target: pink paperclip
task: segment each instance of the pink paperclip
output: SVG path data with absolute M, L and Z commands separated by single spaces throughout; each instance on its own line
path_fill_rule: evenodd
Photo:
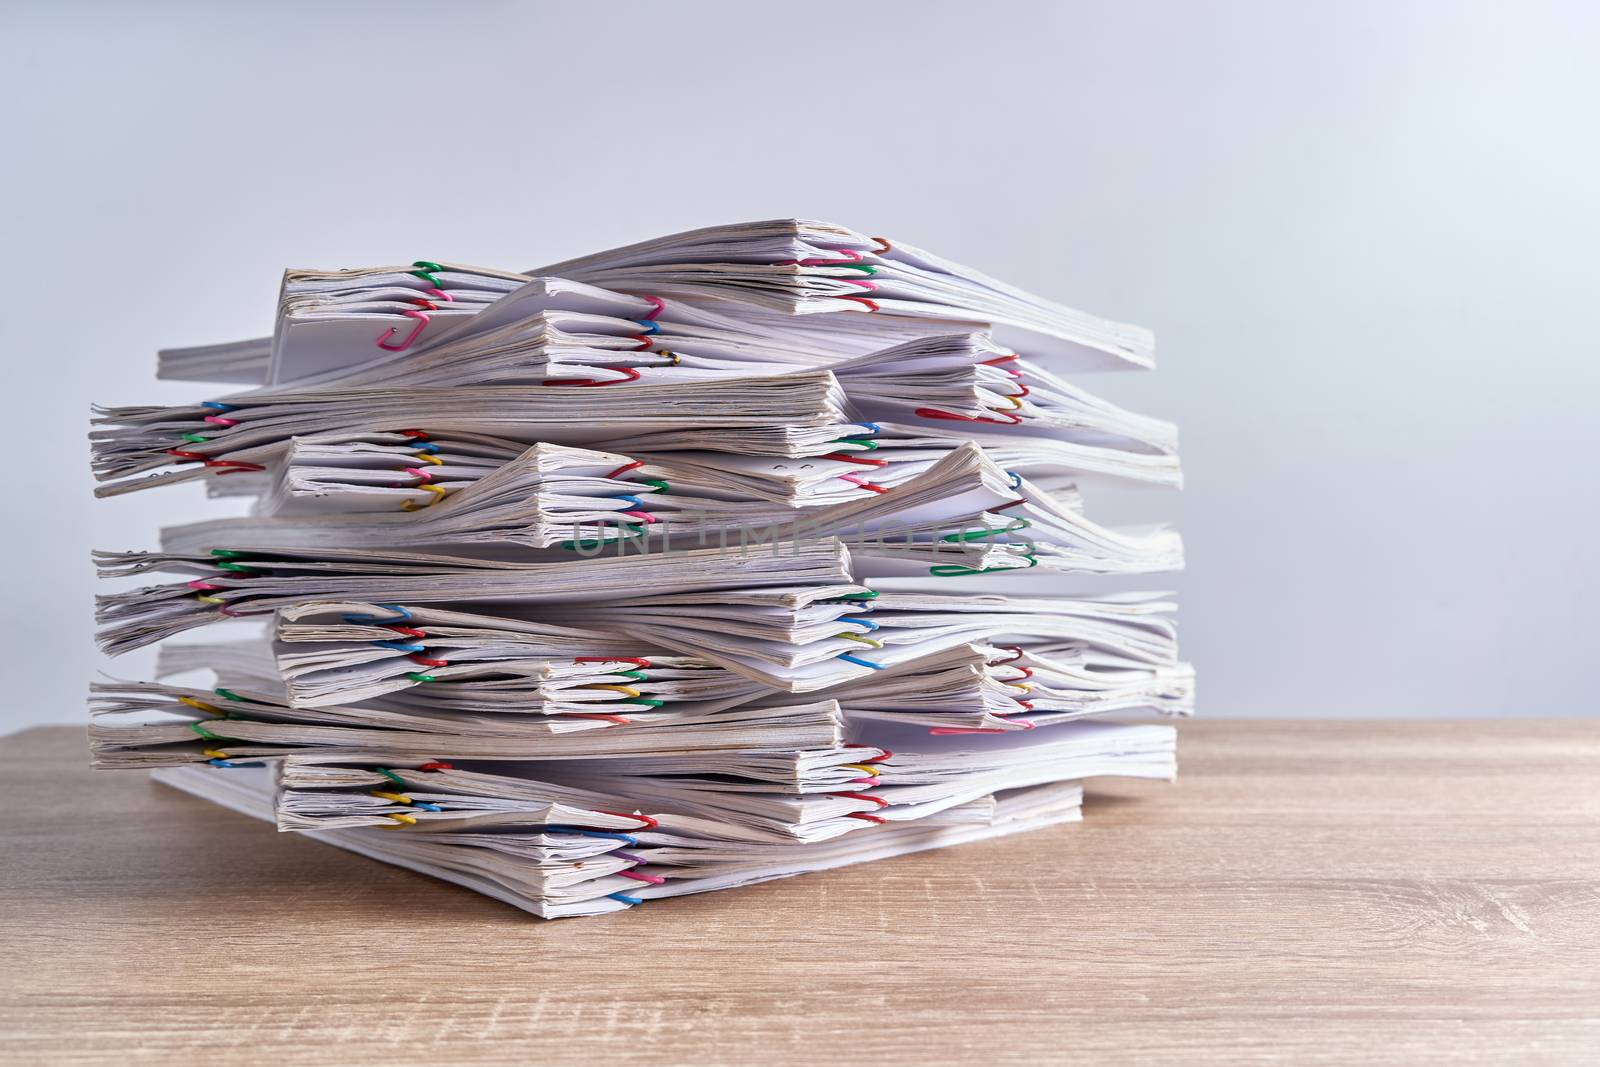
M 398 332 L 397 327 L 390 327 L 376 342 L 379 347 L 388 351 L 402 351 L 411 346 L 419 337 L 430 321 L 430 316 L 426 311 L 407 310 L 402 314 L 419 320 L 417 325 L 405 339 L 396 345 L 388 343 L 389 339 Z

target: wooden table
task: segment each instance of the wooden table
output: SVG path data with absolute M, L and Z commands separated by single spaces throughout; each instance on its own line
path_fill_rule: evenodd
M 920 1064 L 1165 1059 L 1177 1062 L 1567 1061 L 1600 1059 L 1600 727 L 1589 722 L 1199 722 L 1183 725 L 1180 785 L 1093 783 L 1085 824 L 728 892 L 653 904 L 611 917 L 543 922 L 463 890 L 288 835 L 123 772 L 89 772 L 80 731 L 50 727 L 0 740 L 0 1058 L 9 1063 L 561 1063 L 652 1065 L 690 1063 Z

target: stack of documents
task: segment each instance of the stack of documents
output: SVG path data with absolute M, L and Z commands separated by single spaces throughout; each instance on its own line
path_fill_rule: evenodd
M 1175 731 L 1149 719 L 1192 713 L 1195 675 L 1178 654 L 1171 599 L 1163 593 L 1046 594 L 1062 577 L 1147 575 L 1182 568 L 1182 540 L 1168 527 L 1112 528 L 1086 515 L 1085 500 L 1104 482 L 1179 486 L 1176 428 L 1086 392 L 1080 373 L 1152 365 L 1149 332 L 1076 312 L 914 247 L 825 223 L 779 220 L 694 230 L 522 272 L 447 263 L 286 273 L 271 338 L 161 352 L 160 377 L 231 384 L 202 404 L 97 408 L 91 443 L 101 497 L 197 480 L 213 495 L 250 498 L 248 515 L 168 525 L 150 550 L 96 553 L 104 577 L 161 576 L 98 598 L 101 647 L 118 654 L 205 627 L 202 639 L 162 645 L 155 680 L 95 683 L 90 738 L 96 766 L 153 769 L 162 781 L 301 834 L 473 888 L 543 917 L 584 915 L 1078 820 L 1085 777 L 1173 778 Z

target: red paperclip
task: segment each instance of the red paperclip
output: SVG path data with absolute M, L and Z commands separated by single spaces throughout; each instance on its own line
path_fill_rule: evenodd
M 650 660 L 645 658 L 604 656 L 588 656 L 584 657 L 575 657 L 573 663 L 601 663 L 624 662 L 637 664 L 641 669 L 648 669 L 652 666 Z
M 637 819 L 644 823 L 646 829 L 653 830 L 659 828 L 659 822 L 651 817 L 636 813 L 619 813 L 602 809 L 593 809 L 600 813 L 625 818 Z
M 847 474 L 837 476 L 842 480 L 844 480 L 865 489 L 881 494 L 890 492 L 889 489 L 880 485 L 862 480 L 854 475 Z
M 545 379 L 540 383 L 545 386 L 566 386 L 601 387 L 639 380 L 641 376 L 640 372 L 632 367 L 620 366 L 603 368 L 623 373 L 623 378 L 604 381 L 596 379 Z
M 1017 425 L 1024 421 L 1019 417 L 1013 416 L 1006 412 L 987 409 L 1003 417 L 1004 421 L 992 418 L 968 416 L 946 412 L 930 408 L 917 408 L 914 413 L 919 417 L 952 421 L 959 421 L 998 425 Z
M 384 625 L 387 628 L 404 635 L 420 639 L 425 638 L 429 635 L 424 630 L 401 625 Z
M 879 467 L 888 466 L 889 460 L 860 457 L 852 454 L 835 452 L 818 457 L 819 459 L 832 460 Z
M 220 469 L 222 474 L 238 471 L 265 471 L 265 467 L 261 465 L 239 461 L 221 460 L 211 458 L 201 454 L 180 449 L 166 449 L 165 454 L 173 455 L 192 462 L 199 462 L 208 468 L 215 468 Z
M 889 806 L 889 802 L 884 799 L 857 792 L 833 792 L 828 795 L 872 802 L 880 807 L 885 807 Z

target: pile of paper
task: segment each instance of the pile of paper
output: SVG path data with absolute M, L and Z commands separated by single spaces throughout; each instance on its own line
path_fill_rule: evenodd
M 362 854 L 458 882 L 547 918 L 591 913 L 1077 820 L 1084 777 L 1173 777 L 1173 728 L 1138 720 L 1192 711 L 1193 670 L 1178 658 L 1171 604 L 1163 594 L 1045 595 L 1039 575 L 1135 575 L 1180 569 L 1182 542 L 1169 528 L 1112 529 L 1085 516 L 1079 486 L 1111 480 L 1177 486 L 1176 430 L 1083 391 L 1078 372 L 1151 366 L 1150 334 L 1071 310 L 905 244 L 815 222 L 780 220 L 687 232 L 521 273 L 423 261 L 407 267 L 286 272 L 272 338 L 161 353 L 161 377 L 244 386 L 196 406 L 101 408 L 91 438 L 100 496 L 199 479 L 216 495 L 254 497 L 249 514 L 164 528 L 158 551 L 97 553 L 104 576 L 167 575 L 98 599 L 101 645 L 119 653 L 218 622 L 249 637 L 163 646 L 156 681 L 95 684 L 91 741 L 97 766 L 155 769 L 169 784 Z M 207 670 L 210 685 L 176 684 Z

